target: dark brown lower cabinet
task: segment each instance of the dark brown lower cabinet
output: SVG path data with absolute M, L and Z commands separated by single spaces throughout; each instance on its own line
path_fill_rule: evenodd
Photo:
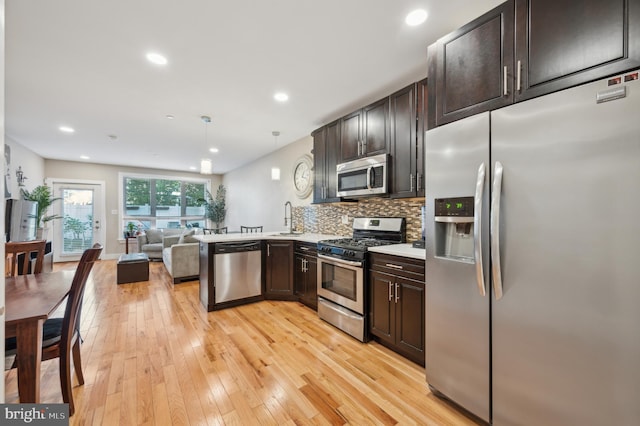
M 370 301 L 370 332 L 373 339 L 411 360 L 421 365 L 425 364 L 425 298 L 424 265 L 423 261 L 401 257 L 370 253 L 369 285 Z
M 267 240 L 264 255 L 265 257 L 264 268 L 266 276 L 265 283 L 266 286 L 264 295 L 266 299 L 289 300 L 296 300 L 293 290 L 293 241 Z
M 294 260 L 294 293 L 298 298 L 300 302 L 317 311 L 317 253 L 316 246 L 312 244 L 295 243 Z

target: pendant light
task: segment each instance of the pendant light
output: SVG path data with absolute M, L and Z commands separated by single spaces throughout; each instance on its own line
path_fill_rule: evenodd
M 280 168 L 276 167 L 272 167 L 271 172 L 271 179 L 275 181 L 279 181 L 280 179 Z M 275 142 L 275 147 L 277 150 L 277 139 L 281 132 L 277 131 L 272 131 L 272 135 L 274 136 Z
M 202 158 L 200 162 L 200 174 L 212 174 L 212 160 L 209 158 Z M 211 121 L 211 117 L 204 115 L 200 117 L 205 124 L 205 147 L 208 151 L 207 144 L 207 131 L 208 125 Z

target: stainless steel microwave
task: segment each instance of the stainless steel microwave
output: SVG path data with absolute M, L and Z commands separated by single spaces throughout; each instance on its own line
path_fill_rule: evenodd
M 337 196 L 342 197 L 362 197 L 372 195 L 382 195 L 387 194 L 388 189 L 387 185 L 388 179 L 388 153 L 359 159 L 343 163 L 337 165 Z

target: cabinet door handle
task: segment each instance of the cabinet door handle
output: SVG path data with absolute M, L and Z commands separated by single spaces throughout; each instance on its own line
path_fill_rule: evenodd
M 506 96 L 508 95 L 507 82 L 508 84 L 507 70 L 507 66 L 504 66 L 503 69 L 503 95 Z
M 410 174 L 410 192 L 413 192 L 414 188 L 414 175 L 412 174 Z
M 402 266 L 388 263 L 386 264 L 385 265 L 385 266 L 390 268 L 402 270 L 403 268 L 403 266 Z
M 521 60 L 517 61 L 517 68 L 516 72 L 517 72 L 516 86 L 516 90 L 519 94 L 521 91 Z
M 398 303 L 399 297 L 399 287 L 398 283 L 395 283 L 395 303 Z
M 416 185 L 418 193 L 420 190 L 421 192 L 421 185 L 422 175 L 421 173 L 417 173 L 417 179 Z
M 270 256 L 270 244 L 267 244 L 267 256 Z
M 309 251 L 310 249 L 309 247 L 301 246 L 300 245 L 299 250 L 305 251 Z
M 357 141 L 357 156 L 360 156 L 361 154 L 361 142 L 359 141 Z
M 388 284 L 388 301 L 391 302 L 393 297 L 393 289 L 392 291 L 393 285 L 391 281 L 389 281 Z

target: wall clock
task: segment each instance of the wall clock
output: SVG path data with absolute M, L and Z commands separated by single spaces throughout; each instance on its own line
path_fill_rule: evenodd
M 308 155 L 304 155 L 295 160 L 293 171 L 293 182 L 295 191 L 298 198 L 303 199 L 309 196 L 313 187 L 313 175 L 312 177 L 313 163 L 311 157 Z

